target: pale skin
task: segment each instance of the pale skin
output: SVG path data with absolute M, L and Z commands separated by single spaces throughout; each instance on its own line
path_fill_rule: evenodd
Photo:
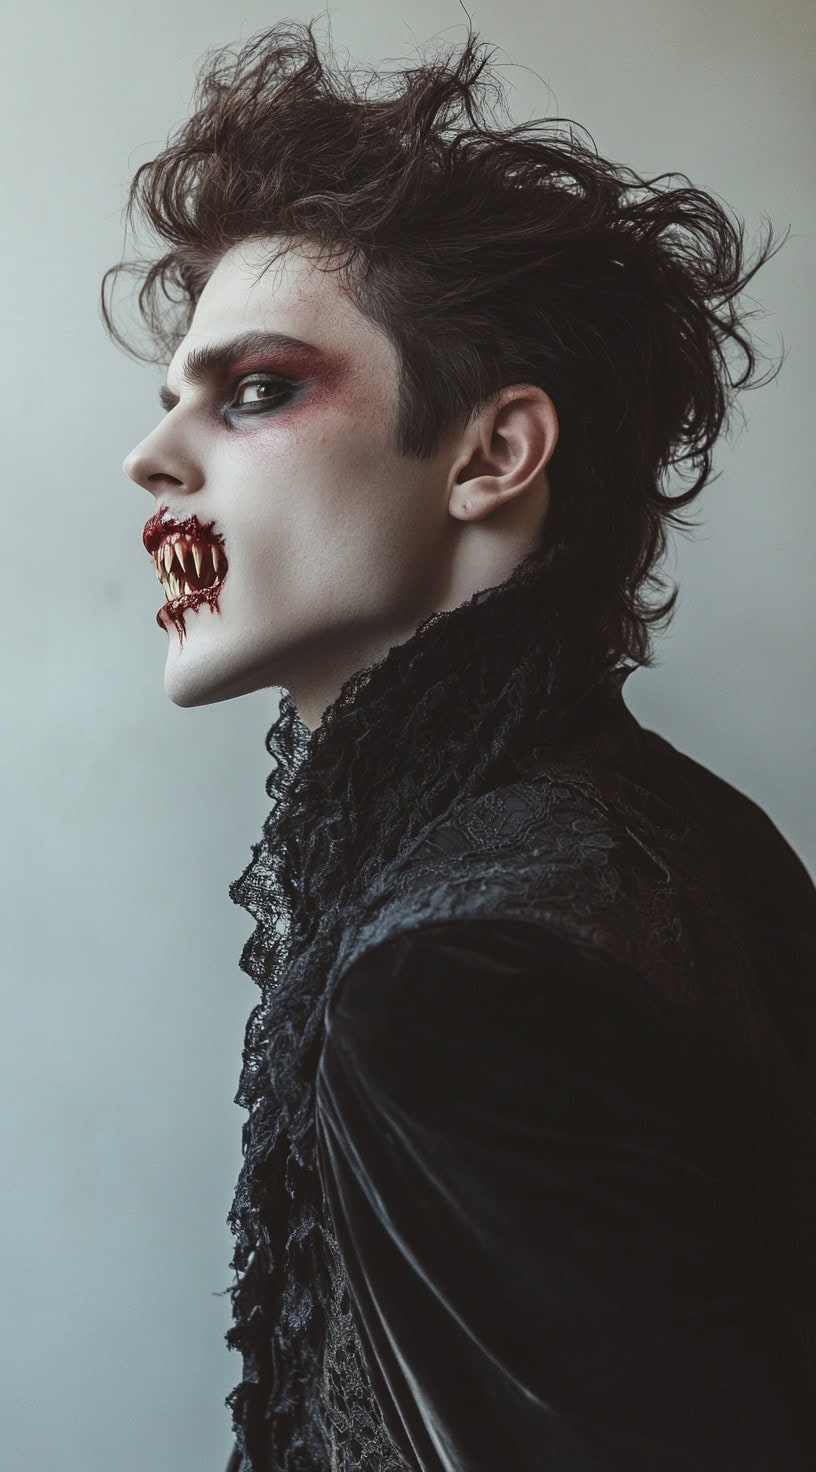
M 277 237 L 257 237 L 223 255 L 201 293 L 190 327 L 167 369 L 167 390 L 176 403 L 126 458 L 123 470 L 175 519 L 215 523 L 229 563 L 216 609 L 205 606 L 187 611 L 185 639 L 168 623 L 164 688 L 180 707 L 211 703 L 269 687 L 287 688 L 306 727 L 313 731 L 348 677 L 409 638 L 429 614 L 455 608 L 481 589 L 499 584 L 540 541 L 549 498 L 546 468 L 558 440 L 558 419 L 550 396 L 533 384 L 508 385 L 478 416 L 451 429 L 433 458 L 421 460 L 400 457 L 393 443 L 399 368 L 396 348 L 343 294 L 336 274 L 321 269 L 308 242 L 294 244 L 261 276 Z M 241 354 L 233 363 L 188 384 L 184 371 L 191 351 L 224 343 L 250 331 L 283 333 L 304 341 L 313 351 L 288 348 Z

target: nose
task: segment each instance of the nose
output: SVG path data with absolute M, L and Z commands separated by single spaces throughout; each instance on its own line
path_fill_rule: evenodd
M 158 498 L 170 491 L 183 494 L 192 493 L 200 488 L 203 478 L 200 467 L 187 448 L 177 441 L 172 441 L 166 432 L 169 427 L 166 419 L 150 434 L 132 449 L 123 462 L 123 471 L 128 478 Z

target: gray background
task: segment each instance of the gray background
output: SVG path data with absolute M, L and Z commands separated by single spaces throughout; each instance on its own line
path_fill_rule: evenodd
M 3 19 L 2 158 L 3 632 L 4 827 L 2 1149 L 2 1466 L 36 1472 L 206 1472 L 222 1468 L 231 1442 L 223 1397 L 239 1375 L 238 1357 L 225 1350 L 231 1241 L 224 1222 L 239 1161 L 242 1112 L 232 1104 L 252 986 L 236 965 L 251 920 L 228 902 L 227 883 L 244 867 L 266 811 L 264 734 L 276 710 L 273 691 L 204 709 L 176 709 L 161 690 L 166 636 L 153 622 L 160 595 L 139 536 L 153 502 L 123 476 L 122 458 L 155 421 L 160 370 L 134 364 L 106 340 L 95 305 L 102 271 L 120 257 L 125 185 L 188 112 L 195 63 L 209 47 L 240 42 L 280 17 L 312 18 L 318 6 L 143 0 L 138 4 L 46 0 L 35 8 L 7 6 Z M 816 791 L 814 787 L 814 386 L 813 13 L 805 2 L 600 0 L 472 1 L 469 8 L 482 40 L 497 44 L 509 109 L 517 120 L 559 112 L 587 125 L 601 151 L 648 174 L 680 169 L 738 209 L 754 238 L 765 213 L 791 239 L 753 283 L 760 346 L 789 356 L 776 383 L 742 399 L 746 419 L 719 448 L 720 480 L 702 497 L 695 539 L 678 538 L 670 565 L 681 581 L 680 609 L 659 645 L 660 667 L 631 677 L 625 695 L 636 716 L 757 799 L 816 872 Z M 465 16 L 454 0 L 337 1 L 330 16 L 339 56 L 397 67 L 420 45 L 464 38 Z

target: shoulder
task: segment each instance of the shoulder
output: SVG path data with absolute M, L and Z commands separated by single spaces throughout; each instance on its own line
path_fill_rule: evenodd
M 651 840 L 650 819 L 621 810 L 620 793 L 602 789 L 593 770 L 564 762 L 546 774 L 457 799 L 446 813 L 432 822 L 380 877 L 341 943 L 335 976 L 366 951 L 403 932 L 415 932 L 444 921 L 531 922 L 545 933 L 605 955 L 642 972 L 683 968 L 684 957 L 677 954 L 681 932 L 676 920 L 677 896 L 659 846 Z M 673 815 L 669 810 L 660 814 L 664 836 L 672 831 Z

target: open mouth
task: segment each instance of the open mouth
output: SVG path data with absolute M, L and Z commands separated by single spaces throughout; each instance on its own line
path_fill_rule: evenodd
M 166 601 L 155 617 L 159 626 L 164 627 L 168 616 L 184 639 L 184 614 L 208 604 L 213 612 L 217 612 L 219 594 L 228 569 L 228 564 L 221 536 L 213 531 L 214 522 L 204 525 L 194 516 L 181 522 L 166 518 L 160 510 L 146 525 L 143 536 L 144 547 L 152 555 L 156 576 L 163 586 Z
M 206 600 L 204 595 L 220 587 L 227 566 L 226 557 L 217 543 L 202 538 L 175 534 L 164 539 L 153 555 L 156 577 L 162 584 L 168 602 L 184 599 L 189 607 Z

